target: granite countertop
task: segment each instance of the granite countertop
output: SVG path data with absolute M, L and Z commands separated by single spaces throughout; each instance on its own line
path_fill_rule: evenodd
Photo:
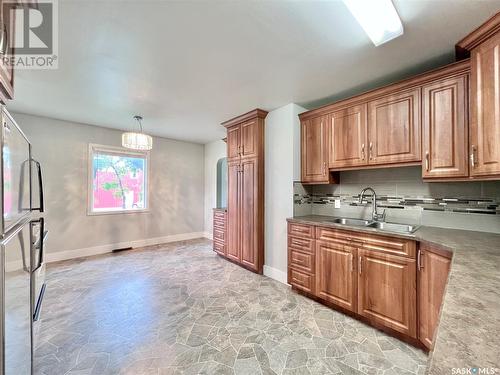
M 356 227 L 328 222 L 331 217 L 313 215 L 291 218 L 288 221 L 339 228 L 353 231 L 377 233 L 431 243 L 450 250 L 453 254 L 451 267 L 436 335 L 434 348 L 430 353 L 429 358 L 428 375 L 452 374 L 452 369 L 488 368 L 490 372 L 481 372 L 487 374 L 500 374 L 500 234 L 422 226 L 412 234 L 397 234 L 372 228 Z M 493 367 L 497 371 L 491 373 Z

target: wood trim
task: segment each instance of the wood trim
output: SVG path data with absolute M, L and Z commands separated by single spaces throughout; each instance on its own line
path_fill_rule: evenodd
M 397 163 L 397 162 L 389 164 L 374 164 L 370 165 L 356 166 L 340 168 L 331 168 L 332 173 L 337 172 L 353 170 L 379 169 L 394 168 L 398 167 L 413 166 L 419 166 L 423 163 L 420 161 L 416 161 L 418 162 L 405 162 L 401 163 L 401 162 Z
M 491 17 L 481 25 L 471 32 L 457 43 L 455 47 L 457 55 L 456 57 L 467 56 L 469 52 L 490 37 L 496 33 L 500 31 L 500 11 Z
M 223 126 L 227 128 L 247 121 L 256 118 L 265 119 L 268 113 L 268 112 L 261 109 L 256 109 L 241 115 L 233 118 L 222 123 L 220 124 Z
M 301 121 L 309 119 L 314 117 L 326 115 L 330 113 L 347 107 L 361 104 L 390 94 L 397 91 L 410 89 L 439 79 L 443 76 L 447 76 L 462 75 L 470 70 L 470 60 L 466 59 L 459 62 L 453 63 L 415 76 L 410 78 L 371 90 L 364 93 L 347 98 L 298 115 Z

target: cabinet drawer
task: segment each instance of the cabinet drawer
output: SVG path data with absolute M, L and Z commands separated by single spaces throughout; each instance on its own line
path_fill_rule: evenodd
M 334 242 L 359 248 L 378 251 L 394 255 L 415 258 L 416 256 L 416 242 L 413 240 L 383 235 L 353 232 L 328 228 L 318 227 L 316 229 L 316 237 L 318 240 Z
M 291 249 L 309 253 L 313 253 L 314 249 L 314 243 L 313 245 L 314 240 L 310 239 L 306 239 L 290 236 L 288 236 L 288 245 L 289 249 Z
M 213 250 L 218 253 L 222 255 L 225 255 L 225 245 L 223 242 L 217 241 L 213 241 Z
M 313 238 L 314 232 L 314 227 L 315 226 L 292 223 L 288 223 L 288 234 L 291 235 L 304 238 Z
M 214 227 L 213 234 L 213 238 L 214 240 L 218 240 L 224 242 L 225 240 L 225 232 L 226 231 L 215 228 Z
M 225 221 L 226 215 L 226 211 L 218 210 L 214 210 L 214 215 L 213 213 L 214 220 L 221 220 Z
M 226 225 L 225 220 L 223 219 L 218 218 L 214 218 L 213 224 L 214 228 L 223 229 L 225 229 Z
M 289 255 L 290 253 L 289 259 L 289 263 L 291 267 L 300 269 L 309 273 L 314 274 L 315 266 L 315 255 L 310 253 L 306 253 L 298 251 L 291 249 Z
M 295 270 L 290 268 L 289 271 L 289 283 L 293 286 L 306 292 L 314 295 L 314 276 L 300 271 Z
M 316 230 L 316 238 L 319 240 L 333 242 L 344 245 L 355 246 L 360 246 L 362 243 L 362 237 L 358 233 L 341 230 L 333 229 L 329 228 L 317 227 Z

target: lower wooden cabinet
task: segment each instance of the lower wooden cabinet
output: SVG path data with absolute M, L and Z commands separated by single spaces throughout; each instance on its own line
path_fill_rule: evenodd
M 336 306 L 348 311 L 377 327 L 386 327 L 415 344 L 420 340 L 425 347 L 431 348 L 434 332 L 438 322 L 439 313 L 451 260 L 450 254 L 421 243 L 417 254 L 417 243 L 413 240 L 385 235 L 371 234 L 311 225 L 288 222 L 288 281 L 293 288 L 303 292 L 331 306 Z
M 356 312 L 357 298 L 357 281 L 354 263 L 356 256 L 356 249 L 345 245 L 323 241 L 316 241 L 316 295 L 325 300 L 351 311 Z
M 371 321 L 393 329 L 406 335 L 415 338 L 417 329 L 416 324 L 416 263 L 414 259 L 385 254 L 380 252 L 360 249 L 358 253 L 358 313 Z
M 213 210 L 213 250 L 217 253 L 224 256 L 226 255 L 226 232 L 227 226 L 226 224 L 227 220 L 226 216 L 227 212 L 226 209 L 217 209 L 217 208 Z
M 418 257 L 418 307 L 419 323 L 418 338 L 428 349 L 432 348 L 435 331 L 438 324 L 440 310 L 448 277 L 451 261 L 451 254 L 443 250 L 421 242 Z

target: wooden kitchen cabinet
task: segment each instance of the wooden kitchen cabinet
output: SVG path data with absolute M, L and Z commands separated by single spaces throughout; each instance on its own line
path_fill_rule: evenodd
M 264 122 L 267 112 L 257 109 L 221 124 L 227 128 L 228 174 L 227 238 L 225 256 L 229 259 L 257 273 L 262 273 L 264 260 Z
M 386 96 L 373 100 L 368 103 L 368 164 L 389 164 L 398 163 L 417 162 L 421 160 L 420 132 L 420 88 L 415 88 L 411 90 L 400 92 L 398 91 Z
M 316 294 L 318 297 L 350 311 L 356 312 L 357 300 L 357 279 L 355 270 L 356 248 L 333 242 L 321 241 L 316 241 Z
M 337 168 L 367 165 L 366 153 L 367 149 L 367 104 L 362 104 L 333 112 L 330 117 L 328 133 L 328 142 L 329 168 Z
M 306 120 L 301 123 L 301 179 L 303 183 L 310 183 L 323 184 L 333 183 L 328 166 L 328 144 L 327 140 L 328 134 L 328 126 L 329 116 L 323 116 Z
M 470 156 L 471 176 L 476 177 L 500 175 L 500 58 L 500 31 L 497 31 L 494 35 L 476 47 L 471 52 L 471 115 L 470 138 Z
M 422 110 L 423 116 L 422 120 L 423 136 L 423 162 L 422 175 L 424 179 L 441 178 L 453 178 L 468 177 L 468 161 L 467 157 L 468 141 L 468 112 L 467 108 L 468 98 L 467 92 L 468 84 L 468 64 L 465 64 L 466 72 L 453 77 L 445 77 L 441 80 L 424 85 L 422 89 Z
M 221 209 L 217 208 L 213 210 L 213 250 L 220 255 L 225 256 L 226 243 L 227 237 L 226 213 L 226 209 Z
M 395 256 L 376 251 L 358 249 L 358 313 L 373 323 L 387 327 L 413 338 L 417 338 L 416 275 L 415 259 Z
M 239 161 L 228 162 L 228 179 L 227 226 L 227 238 L 226 255 L 230 260 L 239 261 L 241 252 L 241 245 L 240 232 L 241 222 L 240 183 L 240 165 Z
M 418 337 L 422 344 L 429 349 L 432 349 L 435 331 L 437 327 L 444 294 L 451 264 L 451 253 L 431 245 L 421 242 L 418 257 L 418 273 L 417 277 L 418 287 L 418 312 L 419 318 Z
M 241 257 L 240 262 L 248 268 L 258 272 L 262 261 L 262 255 L 259 249 L 261 246 L 259 236 L 263 235 L 263 225 L 260 213 L 263 209 L 263 193 L 260 192 L 261 199 L 259 199 L 259 184 L 262 174 L 259 170 L 259 164 L 257 158 L 245 159 L 241 161 L 240 182 L 240 199 L 241 225 L 240 229 L 241 237 Z
M 226 140 L 227 146 L 227 157 L 228 163 L 234 161 L 240 161 L 241 137 L 241 128 L 238 124 L 227 129 L 227 136 Z

